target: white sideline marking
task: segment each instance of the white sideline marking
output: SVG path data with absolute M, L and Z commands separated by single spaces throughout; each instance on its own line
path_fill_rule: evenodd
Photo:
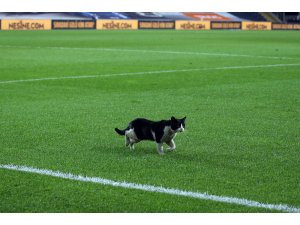
M 254 207 L 281 211 L 298 213 L 300 212 L 300 208 L 295 207 L 284 204 L 272 204 L 262 203 L 250 200 L 232 197 L 211 195 L 206 193 L 193 192 L 176 189 L 160 187 L 159 186 L 145 185 L 141 184 L 115 181 L 98 177 L 88 177 L 80 175 L 76 175 L 69 173 L 63 173 L 58 171 L 54 171 L 45 169 L 40 169 L 31 167 L 14 165 L 10 164 L 8 165 L 4 165 L 0 164 L 0 168 L 4 169 L 20 171 L 44 175 L 66 179 L 79 181 L 84 182 L 89 182 L 118 187 L 131 189 L 135 189 L 144 191 L 161 193 L 179 196 L 183 196 L 200 199 L 226 203 L 235 204 L 241 205 L 249 207 Z
M 279 67 L 300 66 L 300 63 L 296 64 L 281 64 L 259 65 L 237 66 L 218 67 L 206 68 L 185 69 L 175 70 L 168 70 L 152 71 L 124 73 L 113 74 L 109 74 L 83 75 L 74 76 L 56 77 L 34 78 L 30 79 L 10 80 L 8 80 L 0 81 L 0 84 L 18 83 L 27 82 L 44 81 L 49 80 L 53 80 L 74 79 L 95 78 L 119 76 L 139 75 L 154 74 L 172 73 L 183 72 L 201 71 L 212 70 L 220 70 L 241 69 L 262 68 Z
M 28 48 L 33 49 L 31 48 L 42 49 L 48 49 L 69 50 L 84 50 L 105 51 L 111 51 L 126 52 L 130 52 L 151 53 L 172 54 L 194 55 L 210 56 L 239 57 L 261 58 L 276 59 L 284 59 L 299 60 L 299 58 L 295 58 L 282 56 L 268 56 L 254 55 L 240 54 L 220 53 L 198 52 L 175 51 L 161 50 L 157 50 L 135 49 L 130 49 L 108 48 L 102 48 L 94 47 L 96 48 L 88 47 L 84 47 L 80 48 L 74 47 L 70 47 L 48 46 L 18 46 L 4 45 L 0 45 L 1 48 L 23 48 L 27 49 Z

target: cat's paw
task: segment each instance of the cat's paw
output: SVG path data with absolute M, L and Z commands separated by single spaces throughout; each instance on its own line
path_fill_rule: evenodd
M 162 150 L 159 150 L 157 151 L 159 155 L 164 155 L 166 153 Z
M 173 151 L 177 148 L 169 148 L 171 147 L 167 148 L 168 151 Z

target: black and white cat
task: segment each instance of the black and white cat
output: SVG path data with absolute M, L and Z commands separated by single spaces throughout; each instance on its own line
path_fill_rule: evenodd
M 139 142 L 145 140 L 155 141 L 157 145 L 157 150 L 159 154 L 164 154 L 163 147 L 163 143 L 165 143 L 169 146 L 168 150 L 173 151 L 176 147 L 174 140 L 175 137 L 178 132 L 183 132 L 185 128 L 185 121 L 186 117 L 181 119 L 177 119 L 172 116 L 170 120 L 153 121 L 141 118 L 138 118 L 130 122 L 126 129 L 122 130 L 115 128 L 115 131 L 120 135 L 125 135 L 125 146 L 129 146 L 131 150 L 134 149 L 134 144 Z

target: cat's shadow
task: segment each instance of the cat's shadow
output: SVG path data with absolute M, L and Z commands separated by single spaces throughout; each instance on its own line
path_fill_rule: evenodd
M 130 148 L 123 147 L 119 147 L 115 149 L 115 153 L 118 155 L 122 155 L 126 156 L 130 155 L 135 158 L 142 157 L 155 157 L 163 159 L 161 160 L 171 161 L 169 162 L 176 161 L 187 162 L 187 163 L 191 162 L 196 163 L 201 163 L 205 162 L 205 158 L 206 157 L 201 154 L 196 155 L 192 155 L 180 152 L 179 148 L 178 150 L 170 151 L 165 149 L 164 151 L 164 155 L 159 155 L 155 148 L 149 148 L 142 146 L 141 147 L 137 147 L 133 150 L 128 149 Z
M 186 152 L 182 152 L 179 148 L 173 151 L 169 151 L 166 149 L 164 149 L 165 154 L 163 155 L 159 155 L 157 151 L 155 146 L 148 147 L 146 146 L 140 146 L 138 145 L 134 147 L 136 148 L 132 150 L 127 147 L 123 146 L 111 147 L 105 150 L 104 151 L 105 147 L 98 145 L 96 145 L 89 150 L 93 152 L 98 155 L 100 151 L 101 152 L 105 151 L 109 154 L 114 155 L 119 158 L 120 157 L 130 157 L 130 156 L 135 159 L 139 158 L 140 157 L 145 157 L 158 158 L 165 161 L 169 161 L 171 163 L 175 161 L 184 163 L 182 162 L 190 163 L 188 162 L 199 163 L 204 163 L 206 162 L 206 158 L 205 154 L 201 154 L 200 152 L 196 155 L 187 154 Z

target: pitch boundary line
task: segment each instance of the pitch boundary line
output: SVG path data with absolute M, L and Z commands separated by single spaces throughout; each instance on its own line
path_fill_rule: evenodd
M 218 202 L 241 205 L 249 207 L 254 207 L 280 211 L 298 213 L 300 212 L 300 208 L 295 207 L 284 204 L 273 204 L 263 203 L 246 199 L 233 197 L 212 195 L 206 193 L 194 192 L 177 189 L 170 188 L 166 188 L 161 186 L 157 186 L 134 183 L 127 182 L 123 181 L 116 181 L 108 179 L 97 177 L 90 177 L 68 173 L 63 173 L 63 172 L 44 169 L 35 168 L 26 166 L 15 165 L 11 164 L 7 165 L 0 164 L 0 169 L 4 169 L 24 172 L 37 174 L 50 176 L 64 179 L 73 180 L 84 182 L 88 182 L 117 187 L 131 189 L 133 189 L 150 192 L 161 193 L 172 195 L 189 197 L 198 199 L 207 200 Z
M 50 80 L 54 80 L 73 79 L 77 79 L 98 78 L 106 77 L 121 76 L 143 75 L 145 75 L 170 73 L 187 72 L 199 71 L 220 70 L 243 69 L 260 68 L 284 67 L 295 66 L 300 66 L 300 63 L 296 64 L 279 64 L 259 65 L 237 66 L 216 67 L 206 68 L 185 69 L 173 70 L 148 71 L 140 72 L 117 73 L 115 74 L 106 74 L 84 75 L 72 76 L 56 77 L 34 78 L 30 79 L 10 80 L 8 80 L 0 81 L 0 84 L 21 83 L 26 82 L 28 82 L 45 81 Z
M 49 46 L 18 46 L 4 45 L 0 45 L 1 48 L 23 48 L 28 49 L 26 48 L 33 49 L 31 48 L 40 49 L 48 49 L 69 50 L 84 50 L 105 51 L 111 51 L 126 52 L 130 52 L 151 53 L 172 54 L 192 55 L 211 56 L 236 57 L 243 57 L 256 58 L 277 59 L 279 59 L 300 60 L 300 58 L 296 58 L 281 56 L 272 56 L 252 55 L 242 54 L 220 53 L 198 52 L 175 51 L 164 50 L 157 50 L 135 49 L 131 49 L 109 48 L 101 48 L 95 47 L 97 48 L 85 47 L 80 48 L 76 47 L 71 47 Z

